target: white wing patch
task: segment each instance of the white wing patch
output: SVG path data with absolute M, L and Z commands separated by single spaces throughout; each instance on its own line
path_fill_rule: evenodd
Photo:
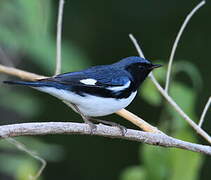
M 97 80 L 89 78 L 90 79 L 83 79 L 79 81 L 82 83 L 88 85 L 95 85 L 97 81 Z
M 115 91 L 120 91 L 125 89 L 129 87 L 131 82 L 129 80 L 125 85 L 121 86 L 111 87 L 107 88 L 107 89 Z

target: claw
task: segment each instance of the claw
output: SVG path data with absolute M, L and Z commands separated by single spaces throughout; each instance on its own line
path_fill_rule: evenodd
M 89 122 L 91 119 L 91 121 L 95 121 L 103 124 L 109 125 L 114 127 L 118 127 L 119 128 L 122 135 L 122 136 L 126 136 L 125 135 L 127 131 L 127 129 L 123 126 L 114 122 L 111 122 L 103 120 L 93 118 L 89 118 Z
M 89 122 L 90 123 L 84 122 L 87 123 L 90 127 L 90 134 L 93 135 L 97 128 L 97 125 L 93 124 L 95 123 Z
M 75 111 L 79 113 L 84 121 L 84 122 L 90 126 L 90 133 L 91 135 L 94 134 L 95 130 L 96 132 L 97 126 L 91 121 L 94 121 L 108 125 L 112 126 L 117 127 L 119 128 L 122 135 L 122 136 L 126 136 L 125 135 L 127 131 L 127 129 L 123 126 L 114 122 L 111 122 L 103 120 L 93 118 L 89 117 L 86 116 L 81 113 L 78 107 L 74 104 L 65 102 L 67 104 L 72 107 Z
M 125 135 L 127 132 L 127 128 L 124 127 L 124 126 L 117 124 L 118 129 L 119 128 L 122 135 L 122 136 L 126 136 Z

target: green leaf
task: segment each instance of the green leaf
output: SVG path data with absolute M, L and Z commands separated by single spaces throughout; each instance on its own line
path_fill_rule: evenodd
M 156 105 L 157 106 L 161 104 L 162 100 L 162 98 L 160 94 L 154 85 L 151 81 L 151 80 L 148 79 L 146 80 L 145 81 L 141 88 L 140 93 L 144 100 L 145 100 L 152 105 Z
M 196 93 L 192 89 L 181 83 L 175 82 L 171 84 L 170 90 L 170 94 L 177 104 L 182 108 L 185 113 L 193 119 L 196 119 L 195 108 L 196 97 Z M 180 114 L 173 109 L 168 103 L 166 106 L 168 110 L 172 115 L 173 119 L 176 119 L 172 122 L 174 123 L 173 127 L 176 129 L 177 128 L 182 128 L 188 126 L 187 122 L 182 118 Z
M 195 180 L 199 179 L 200 171 L 203 163 L 203 159 L 204 159 L 202 154 L 180 149 L 173 148 L 170 152 L 171 159 L 171 163 L 170 167 L 171 174 L 169 180 Z M 176 138 L 183 139 L 188 140 L 186 141 L 194 142 L 196 141 L 191 130 L 185 129 L 183 131 L 177 132 L 176 137 Z
M 202 88 L 202 84 L 203 84 L 202 78 L 198 68 L 192 63 L 188 61 L 178 61 L 176 62 L 175 62 L 172 74 L 172 76 L 174 76 L 178 73 L 183 72 L 188 75 L 188 76 L 192 82 L 193 86 L 195 90 L 200 90 L 198 89 Z
M 40 161 L 37 160 L 33 158 L 29 155 L 17 149 L 16 147 L 5 140 L 1 140 L 0 143 L 0 160 L 1 164 L 6 164 L 6 166 L 0 166 L 0 172 L 2 172 L 11 176 L 15 179 L 21 179 L 19 180 L 29 179 L 30 174 L 31 175 L 35 175 L 36 174 L 41 165 Z M 52 161 L 57 162 L 63 159 L 65 155 L 65 151 L 64 150 L 61 146 L 44 142 L 41 141 L 36 138 L 32 137 L 21 137 L 17 138 L 14 138 L 25 145 L 29 150 L 33 150 L 39 156 L 43 158 L 48 161 Z
M 121 175 L 120 179 L 123 180 L 146 180 L 146 174 L 144 169 L 139 166 L 133 166 L 131 167 L 130 167 L 124 170 L 122 174 Z
M 150 145 L 144 144 L 143 148 L 141 150 L 141 157 L 143 158 L 144 166 L 146 170 L 146 172 L 147 180 L 162 180 L 167 178 L 169 173 L 169 149 L 164 148 Z
M 2 153 L 1 152 L 0 157 L 1 164 L 6 164 L 6 166 L 1 166 L 1 167 L 0 171 L 5 173 L 13 177 L 18 180 L 28 180 L 30 175 L 35 175 L 36 172 L 37 174 L 38 169 L 40 166 L 40 162 L 37 161 L 33 159 L 33 160 L 25 156 L 16 156 L 9 154 Z
M 16 176 L 17 180 L 29 180 L 31 176 L 32 177 L 35 176 L 39 169 L 37 168 L 40 168 L 37 163 L 36 163 L 33 161 L 25 159 L 26 160 L 22 160 L 21 163 L 22 164 L 18 166 L 16 170 L 16 174 L 17 172 Z M 40 177 L 36 180 L 41 180 L 41 177 Z

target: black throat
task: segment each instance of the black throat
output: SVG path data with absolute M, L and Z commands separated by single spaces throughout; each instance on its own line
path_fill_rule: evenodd
M 135 67 L 130 67 L 126 70 L 130 73 L 131 77 L 131 81 L 133 82 L 132 91 L 136 91 L 140 86 L 146 78 L 151 71 L 152 70 L 150 70 L 146 68 L 142 68 L 142 69 Z

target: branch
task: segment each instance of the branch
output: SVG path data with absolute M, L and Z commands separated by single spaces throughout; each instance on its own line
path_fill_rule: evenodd
M 63 12 L 64 4 L 64 0 L 60 0 L 59 3 L 58 13 L 57 28 L 57 42 L 56 46 L 57 44 L 56 53 L 56 64 L 55 75 L 60 74 L 61 72 L 61 44 L 62 28 Z
M 152 73 L 150 76 L 150 77 L 153 82 L 159 91 L 165 98 L 169 103 L 183 118 L 184 119 L 188 122 L 191 127 L 199 134 L 210 143 L 211 143 L 211 138 L 209 134 L 207 133 L 191 119 L 180 107 L 166 92 L 160 85 L 157 81 L 153 75 Z
M 146 132 L 159 133 L 164 133 L 162 132 L 155 127 L 151 125 L 145 121 L 141 118 L 136 115 L 125 109 L 121 109 L 121 110 L 116 112 L 116 114 L 117 114 L 122 117 L 128 120 Z
M 29 149 L 22 143 L 18 141 L 13 138 L 7 137 L 9 136 L 3 136 L 5 135 L 0 132 L 1 139 L 2 138 L 3 138 L 8 142 L 13 145 L 14 145 L 20 150 L 26 153 L 35 159 L 41 162 L 41 166 L 38 171 L 35 175 L 35 176 L 30 175 L 29 178 L 31 180 L 36 180 L 42 173 L 47 164 L 47 163 L 44 159 L 37 155 L 37 153 Z
M 44 78 L 48 78 L 45 76 L 43 76 L 33 73 L 22 70 L 16 68 L 10 67 L 5 66 L 0 64 L 0 73 L 2 73 L 18 77 L 22 79 L 27 80 L 33 81 Z
M 201 116 L 200 119 L 198 126 L 201 127 L 204 121 L 204 119 L 209 107 L 210 107 L 211 102 L 211 98 L 210 96 L 205 106 Z
M 170 56 L 167 72 L 166 79 L 165 91 L 168 92 L 169 85 L 170 81 L 170 76 L 173 60 L 176 50 L 177 46 L 182 34 L 183 33 L 185 28 L 194 14 L 206 3 L 205 0 L 202 1 L 188 14 L 179 31 L 176 38 L 175 42 L 174 42 Z
M 154 84 L 158 90 L 169 103 L 189 124 L 194 130 L 210 143 L 211 143 L 211 137 L 199 126 L 182 110 L 179 106 L 168 94 L 161 86 L 158 82 L 154 76 L 152 72 L 149 75 L 149 76 Z M 145 58 L 140 47 L 135 38 L 132 34 L 129 34 L 129 36 L 131 39 L 131 40 L 136 48 L 138 53 L 139 53 L 139 56 Z
M 203 154 L 211 155 L 211 146 L 201 145 L 180 140 L 167 136 L 168 135 L 146 132 L 136 130 L 128 129 L 124 137 L 121 133 L 119 129 L 120 128 L 107 126 L 105 125 L 99 124 L 95 130 L 92 135 L 103 136 L 105 137 L 121 139 L 146 143 L 149 144 L 158 146 L 171 147 L 180 148 L 196 152 L 205 153 Z M 36 135 L 59 134 L 73 134 L 86 135 L 90 135 L 90 128 L 88 124 L 82 123 L 60 122 L 47 122 L 43 123 L 27 123 L 7 125 L 0 126 L 0 137 L 11 137 L 31 135 L 35 136 Z

